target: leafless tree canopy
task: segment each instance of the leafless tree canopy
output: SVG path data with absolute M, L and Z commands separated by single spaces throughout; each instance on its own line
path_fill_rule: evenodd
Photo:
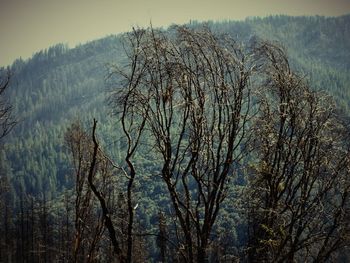
M 253 126 L 255 137 L 253 148 L 256 154 L 253 158 L 258 161 L 252 171 L 249 200 L 250 211 L 251 261 L 258 260 L 273 262 L 283 262 L 306 261 L 323 262 L 329 259 L 332 253 L 344 244 L 349 235 L 349 222 L 346 222 L 349 212 L 349 196 L 350 184 L 349 173 L 350 163 L 348 131 L 336 114 L 334 105 L 330 97 L 320 92 L 312 91 L 303 79 L 291 71 L 285 53 L 279 48 L 261 42 L 256 48 L 256 53 L 263 76 L 262 85 L 257 92 L 257 99 L 259 103 L 259 112 Z
M 136 30 L 128 35 L 128 46 L 127 50 L 131 71 L 124 72 L 118 71 L 124 78 L 126 85 L 114 92 L 113 98 L 121 112 L 121 118 L 130 144 L 133 144 L 132 140 L 138 141 L 140 136 L 146 134 L 161 159 L 160 165 L 161 175 L 168 190 L 176 217 L 181 230 L 176 234 L 181 246 L 185 248 L 179 250 L 185 262 L 204 262 L 212 228 L 219 211 L 220 205 L 225 198 L 228 184 L 237 171 L 231 167 L 238 164 L 245 151 L 245 145 L 249 137 L 246 131 L 250 107 L 250 79 L 252 72 L 252 65 L 249 54 L 229 36 L 216 36 L 208 30 L 195 31 L 182 27 L 177 27 L 175 37 L 171 37 L 162 32 L 151 29 L 147 30 Z
M 125 50 L 128 63 L 125 68 L 113 67 L 110 74 L 111 80 L 115 75 L 122 81 L 112 89 L 110 100 L 117 113 L 124 136 L 126 148 L 124 158 L 125 164 L 120 166 L 112 165 L 119 170 L 127 181 L 125 193 L 126 212 L 126 249 L 122 249 L 105 198 L 94 185 L 93 176 L 101 150 L 96 138 L 96 120 L 93 129 L 93 148 L 88 175 L 89 186 L 100 202 L 105 225 L 120 262 L 135 262 L 134 243 L 136 234 L 134 226 L 136 204 L 133 190 L 138 174 L 135 165 L 135 154 L 141 150 L 151 152 L 158 157 L 156 176 L 160 176 L 170 199 L 174 220 L 171 224 L 160 223 L 161 235 L 158 240 L 162 248 L 162 257 L 165 258 L 167 238 L 171 236 L 175 241 L 176 252 L 172 254 L 175 260 L 187 262 L 207 262 L 212 240 L 212 231 L 232 181 L 238 173 L 247 172 L 247 183 L 244 200 L 249 236 L 246 252 L 249 261 L 283 262 L 306 261 L 322 262 L 330 259 L 334 252 L 349 242 L 349 193 L 350 187 L 349 132 L 347 127 L 337 114 L 331 98 L 324 94 L 311 90 L 307 82 L 291 70 L 285 52 L 278 46 L 260 41 L 244 47 L 227 35 L 216 36 L 208 29 L 193 30 L 183 26 L 170 29 L 170 33 L 152 29 L 139 29 L 125 35 Z M 242 200 L 228 200 L 233 204 Z
M 5 72 L 0 72 L 0 125 L 0 139 L 7 135 L 16 123 L 14 118 L 12 114 L 12 106 L 10 105 L 5 97 L 5 93 L 9 86 L 10 78 L 10 74 L 9 72 L 3 73 Z
M 90 135 L 85 132 L 79 122 L 72 124 L 67 131 L 65 136 L 66 144 L 69 148 L 71 152 L 75 175 L 75 192 L 74 205 L 75 215 L 74 224 L 75 230 L 74 237 L 72 241 L 72 256 L 70 261 L 75 262 L 97 262 L 101 247 L 108 235 L 105 234 L 105 230 L 113 232 L 113 236 L 109 234 L 115 253 L 122 258 L 121 248 L 124 237 L 120 228 L 121 224 L 116 211 L 117 208 L 121 214 L 123 208 L 117 206 L 117 202 L 119 195 L 119 184 L 115 175 L 115 170 L 109 159 L 105 157 L 98 145 L 95 136 L 93 141 L 91 141 Z M 114 225 L 112 222 L 111 215 L 115 214 Z M 100 205 L 102 209 L 102 213 L 97 209 Z M 94 133 L 96 128 L 96 123 L 94 123 Z M 111 251 L 103 251 L 109 254 Z M 117 236 L 120 237 L 117 241 Z

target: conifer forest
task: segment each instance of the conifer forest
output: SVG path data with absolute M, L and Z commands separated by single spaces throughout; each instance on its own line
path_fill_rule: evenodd
M 0 262 L 113 262 L 117 263 L 172 262 L 190 263 L 217 262 L 350 262 L 350 15 L 332 17 L 275 15 L 262 18 L 256 17 L 238 21 L 197 22 L 160 28 L 151 26 L 130 28 L 128 32 L 99 39 L 71 48 L 64 44 L 58 44 L 36 53 L 29 60 L 17 59 L 9 66 L 0 69 Z

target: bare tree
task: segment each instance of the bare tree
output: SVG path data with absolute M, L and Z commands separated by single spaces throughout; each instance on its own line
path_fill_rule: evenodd
M 250 235 L 249 259 L 253 262 L 324 262 L 330 259 L 336 250 L 343 246 L 349 236 L 350 226 L 347 220 L 350 210 L 349 204 L 350 184 L 349 173 L 350 169 L 349 134 L 346 128 L 337 116 L 334 105 L 329 97 L 320 92 L 312 91 L 303 78 L 292 72 L 284 51 L 279 47 L 265 43 L 258 43 L 255 52 L 261 73 L 262 88 L 257 92 L 257 99 L 259 103 L 259 112 L 253 127 L 255 138 L 253 147 L 255 155 L 250 158 L 257 163 L 252 167 L 248 192 Z
M 4 224 L 1 228 L 0 235 L 1 233 L 0 244 L 1 242 L 0 255 L 0 261 L 11 260 L 12 253 L 10 252 L 9 223 L 11 219 L 10 213 L 11 209 L 9 205 L 10 201 L 10 187 L 9 176 L 8 171 L 11 169 L 2 169 L 0 172 L 0 219 Z M 5 94 L 9 87 L 10 83 L 10 72 L 0 69 L 0 150 L 2 150 L 2 139 L 9 133 L 16 123 L 13 114 L 12 106 L 7 100 Z M 2 156 L 0 157 L 0 161 L 5 161 L 5 152 L 1 151 Z M 3 249 L 7 255 L 3 256 Z M 2 167 L 4 168 L 8 166 Z
M 122 125 L 123 130 L 127 138 L 127 146 L 125 160 L 126 164 L 126 168 L 121 167 L 112 162 L 102 151 L 97 140 L 96 132 L 97 126 L 97 121 L 94 119 L 93 129 L 92 130 L 93 152 L 89 167 L 88 180 L 89 186 L 99 202 L 105 226 L 108 232 L 117 260 L 122 263 L 140 262 L 144 262 L 145 252 L 141 251 L 143 243 L 141 239 L 136 240 L 134 230 L 134 215 L 137 205 L 134 205 L 133 194 L 133 190 L 136 172 L 132 159 L 138 145 L 144 124 L 141 121 L 141 126 L 136 129 L 134 129 L 133 121 L 129 122 L 126 116 L 127 112 L 123 110 Z M 95 170 L 100 167 L 99 160 L 99 155 L 102 155 L 105 160 L 112 166 L 106 169 L 108 170 L 117 170 L 126 180 L 126 201 L 127 213 L 126 226 L 127 230 L 126 237 L 126 251 L 122 249 L 124 246 L 124 236 L 121 236 L 122 231 L 116 221 L 112 213 L 113 209 L 109 204 L 104 192 L 96 184 L 94 177 Z M 115 181 L 108 184 L 112 187 L 117 185 Z M 124 108 L 128 108 L 128 104 L 124 104 Z M 118 177 L 122 180 L 124 178 Z
M 8 102 L 5 97 L 5 93 L 8 88 L 9 88 L 10 78 L 10 73 L 8 72 L 5 73 L 1 72 L 0 81 L 0 139 L 7 135 L 14 126 L 16 123 L 15 119 L 13 118 L 12 111 L 12 107 Z
M 159 247 L 160 253 L 160 261 L 164 263 L 167 262 L 167 255 L 168 257 L 167 248 L 167 238 L 168 240 L 167 233 L 166 220 L 164 214 L 165 213 L 159 212 L 158 215 L 158 222 L 159 234 L 156 241 L 157 241 L 157 246 Z
M 126 35 L 125 51 L 128 63 L 125 68 L 112 67 L 110 76 L 122 77 L 122 84 L 112 90 L 111 101 L 118 117 L 124 140 L 124 165 L 115 165 L 103 152 L 96 137 L 97 123 L 94 119 L 91 141 L 81 132 L 73 151 L 77 172 L 76 227 L 77 231 L 76 242 L 81 242 L 84 225 L 79 220 L 86 221 L 94 207 L 92 200 L 93 194 L 101 211 L 100 223 L 91 245 L 93 251 L 103 231 L 107 231 L 118 262 L 138 262 L 137 251 L 143 248 L 137 245 L 136 236 L 143 236 L 135 230 L 135 210 L 137 206 L 134 194 L 134 189 L 138 174 L 135 164 L 135 156 L 140 153 L 151 152 L 157 157 L 158 174 L 167 190 L 172 209 L 173 221 L 167 222 L 166 235 L 163 221 L 159 242 L 164 262 L 168 239 L 175 238 L 176 250 L 170 253 L 184 262 L 209 262 L 209 249 L 213 240 L 213 229 L 221 207 L 227 196 L 231 181 L 244 167 L 242 160 L 251 162 L 247 186 L 249 242 L 248 247 L 248 259 L 252 261 L 281 262 L 308 261 L 323 262 L 330 259 L 336 251 L 349 242 L 349 222 L 346 216 L 349 211 L 350 172 L 349 129 L 337 113 L 331 99 L 323 93 L 312 91 L 305 81 L 291 70 L 285 53 L 279 46 L 257 41 L 253 47 L 244 48 L 227 35 L 216 36 L 208 29 L 193 30 L 186 27 L 174 27 L 167 33 L 151 28 L 144 30 L 134 30 Z M 122 223 L 126 230 L 121 231 L 106 191 L 106 185 L 116 185 L 108 179 L 112 171 L 122 175 L 125 188 L 122 196 L 126 203 L 117 207 L 126 207 L 125 219 Z M 92 251 L 87 254 L 93 257 Z
M 74 123 L 67 131 L 65 136 L 67 144 L 71 150 L 75 173 L 75 235 L 73 244 L 73 262 L 79 262 L 83 260 L 87 262 L 96 262 L 98 257 L 98 251 L 104 236 L 105 226 L 108 229 L 112 223 L 111 214 L 114 198 L 117 196 L 118 186 L 113 176 L 113 167 L 108 159 L 104 157 L 101 151 L 98 151 L 88 135 L 82 128 L 79 123 Z M 102 201 L 102 214 L 99 207 Z M 94 133 L 96 127 L 94 126 Z
M 125 84 L 122 88 L 114 90 L 112 96 L 119 110 L 123 127 L 129 146 L 127 157 L 131 156 L 142 138 L 151 138 L 152 144 L 149 150 L 158 154 L 160 160 L 158 164 L 161 175 L 169 194 L 180 231 L 177 234 L 179 252 L 185 262 L 205 262 L 207 258 L 207 250 L 210 241 L 212 228 L 215 223 L 220 207 L 226 196 L 228 183 L 235 175 L 241 159 L 244 155 L 246 143 L 249 137 L 246 132 L 250 107 L 250 78 L 252 71 L 250 57 L 234 40 L 227 36 L 216 36 L 207 29 L 197 31 L 182 27 L 176 27 L 175 37 L 154 29 L 136 30 L 127 35 L 128 44 L 126 53 L 130 63 L 127 72 L 117 69 L 116 72 L 122 76 Z M 136 171 L 129 165 L 130 177 L 133 178 Z

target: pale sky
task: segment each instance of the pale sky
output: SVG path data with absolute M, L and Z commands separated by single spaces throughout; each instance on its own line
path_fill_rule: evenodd
M 276 14 L 297 15 L 315 15 L 336 16 L 350 13 L 350 0 L 210 0 L 113 0 L 0 0 L 0 66 L 11 64 L 16 58 L 22 57 L 24 59 L 31 57 L 33 53 L 58 43 L 67 43 L 70 47 L 112 34 L 128 31 L 134 26 L 146 27 L 152 22 L 153 27 L 167 26 L 173 23 L 188 23 L 191 19 L 200 21 L 229 19 L 234 20 L 242 20 L 249 16 L 264 16 Z

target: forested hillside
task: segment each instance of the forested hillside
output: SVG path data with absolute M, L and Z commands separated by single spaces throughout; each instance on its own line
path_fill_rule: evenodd
M 45 227 L 47 233 L 54 233 L 55 238 L 41 234 L 34 237 L 54 246 L 60 245 L 56 250 L 65 251 L 67 244 L 61 240 L 69 239 L 69 233 L 58 233 L 67 216 L 74 211 L 69 205 L 68 197 L 73 195 L 76 173 L 71 155 L 71 146 L 67 137 L 67 128 L 82 123 L 81 129 L 92 133 L 93 117 L 98 121 L 97 135 L 103 148 L 116 163 L 120 161 L 127 146 L 118 139 L 122 131 L 121 124 L 116 119 L 109 98 L 110 90 L 119 82 L 114 78 L 110 78 L 111 69 L 116 65 L 125 65 L 126 58 L 123 42 L 123 34 L 97 40 L 72 48 L 59 44 L 37 53 L 31 58 L 25 61 L 18 59 L 9 68 L 11 73 L 10 86 L 7 95 L 13 107 L 18 123 L 8 136 L 1 142 L 0 155 L 0 173 L 2 184 L 6 189 L 3 206 L 7 209 L 1 223 L 20 235 L 26 243 L 11 244 L 18 249 L 18 261 L 31 249 L 30 230 L 33 238 L 33 226 L 29 226 L 30 219 L 38 215 L 37 228 Z M 216 34 L 227 33 L 239 43 L 246 43 L 265 40 L 283 46 L 289 59 L 291 66 L 313 89 L 325 91 L 333 96 L 337 106 L 348 116 L 350 108 L 350 15 L 340 17 L 299 17 L 277 16 L 262 18 L 249 18 L 243 21 L 209 22 L 205 24 Z M 169 210 L 169 199 L 159 177 L 152 177 L 152 173 L 158 173 L 154 169 L 158 156 L 144 148 L 135 158 L 136 165 L 141 171 L 142 177 L 135 187 L 136 196 L 139 200 L 137 214 L 139 218 L 137 228 L 157 231 L 161 227 L 162 213 Z M 222 244 L 227 244 L 228 249 L 227 254 L 238 255 L 238 250 L 248 238 L 245 232 L 245 225 L 240 221 L 238 211 L 223 202 L 223 210 L 218 224 L 214 226 L 216 233 L 222 233 L 234 226 L 231 232 L 221 236 Z M 138 237 L 139 250 L 148 250 L 143 256 L 150 259 L 161 258 L 157 250 L 161 241 L 145 237 Z M 232 182 L 235 187 L 246 184 L 242 176 Z M 11 225 L 16 221 L 26 225 L 28 232 Z M 201 28 L 204 24 L 191 21 L 188 28 Z M 53 258 L 56 251 L 46 252 L 46 259 Z M 171 34 L 173 27 L 163 30 Z M 56 222 L 53 227 L 49 222 Z M 145 240 L 151 244 L 145 245 Z M 112 253 L 110 248 L 106 253 Z M 32 261 L 36 262 L 33 254 Z M 141 143 L 147 144 L 147 140 Z M 235 244 L 234 249 L 230 245 Z M 9 251 L 3 250 L 3 254 Z M 233 192 L 229 195 L 235 196 Z
M 32 192 L 48 190 L 52 193 L 64 183 L 67 170 L 67 161 L 62 144 L 63 134 L 69 122 L 79 119 L 84 121 L 93 116 L 98 119 L 105 118 L 108 124 L 103 126 L 107 130 L 111 120 L 107 115 L 111 112 L 105 100 L 108 86 L 105 82 L 110 64 L 118 64 L 124 55 L 120 41 L 120 37 L 111 36 L 104 39 L 98 40 L 70 49 L 61 44 L 35 54 L 29 61 L 16 60 L 10 69 L 13 75 L 12 86 L 9 96 L 15 108 L 19 122 L 13 133 L 7 139 L 8 143 L 5 158 L 2 162 L 10 166 L 12 172 L 9 178 L 16 178 L 25 188 Z M 349 50 L 350 42 L 350 16 L 335 18 L 313 17 L 296 17 L 278 16 L 265 18 L 254 18 L 241 22 L 207 23 L 216 32 L 224 32 L 230 34 L 239 41 L 247 41 L 252 38 L 257 37 L 271 41 L 277 41 L 285 47 L 290 60 L 297 71 L 301 71 L 314 87 L 330 92 L 337 101 L 338 105 L 348 110 L 350 99 L 350 91 L 348 87 L 350 80 L 350 54 Z M 202 25 L 195 23 L 191 24 L 196 27 Z

